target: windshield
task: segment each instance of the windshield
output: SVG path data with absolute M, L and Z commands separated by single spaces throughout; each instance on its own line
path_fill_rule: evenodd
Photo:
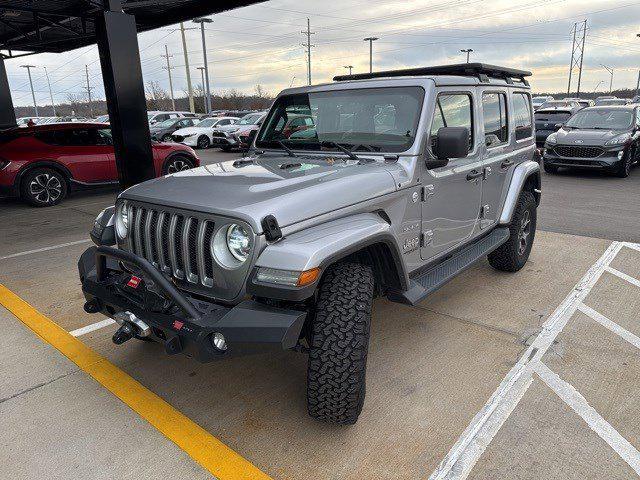
M 540 111 L 535 113 L 535 120 L 539 122 L 563 122 L 571 117 L 571 113 L 566 111 Z
M 259 113 L 257 114 L 250 114 L 246 115 L 239 120 L 236 124 L 237 125 L 252 125 L 256 124 L 256 123 L 262 115 L 263 114 Z
M 154 113 L 148 113 L 148 120 L 151 120 L 156 114 Z
M 559 101 L 549 101 L 544 103 L 541 108 L 570 108 L 575 107 L 576 103 L 572 101 L 561 101 L 557 100 Z
M 168 119 L 154 125 L 154 128 L 166 128 L 171 127 L 179 120 L 177 119 Z
M 354 89 L 282 96 L 278 99 L 265 123 L 266 127 L 261 132 L 257 145 L 261 147 L 281 148 L 278 142 L 283 140 L 291 148 L 321 150 L 323 142 L 334 142 L 353 150 L 400 152 L 407 150 L 414 143 L 425 90 L 419 87 L 390 87 L 386 88 Z
M 197 126 L 200 127 L 211 127 L 215 125 L 219 120 L 220 119 L 214 118 L 208 118 L 199 122 Z
M 613 109 L 593 109 L 591 110 L 584 110 L 577 113 L 569 120 L 565 124 L 566 127 L 581 129 L 627 130 L 631 127 L 633 119 L 633 113 L 631 110 Z
M 604 99 L 596 101 L 596 105 L 601 106 L 599 105 L 606 106 L 624 105 L 626 104 L 626 100 L 622 99 Z

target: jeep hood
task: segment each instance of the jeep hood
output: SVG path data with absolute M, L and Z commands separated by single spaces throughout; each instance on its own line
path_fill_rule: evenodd
M 565 145 L 604 146 L 605 143 L 613 138 L 628 131 L 626 130 L 612 130 L 590 129 L 570 130 L 562 129 L 557 132 L 556 140 L 558 144 Z
M 248 222 L 257 233 L 262 233 L 261 220 L 268 215 L 274 215 L 282 227 L 395 191 L 397 186 L 391 171 L 403 169 L 400 165 L 381 161 L 344 161 L 345 157 L 303 156 L 292 157 L 267 154 L 201 167 L 150 180 L 129 188 L 119 198 L 238 218 Z

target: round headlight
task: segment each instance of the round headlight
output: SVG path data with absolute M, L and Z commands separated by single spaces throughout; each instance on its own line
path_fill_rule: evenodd
M 115 224 L 118 237 L 122 239 L 126 238 L 128 231 L 128 211 L 126 203 L 123 203 L 118 206 L 116 214 Z
M 227 245 L 232 255 L 241 262 L 243 262 L 247 259 L 250 252 L 250 240 L 249 235 L 245 229 L 241 226 L 236 224 L 231 224 L 227 230 Z
M 211 250 L 214 257 L 218 264 L 228 269 L 232 269 L 240 267 L 247 259 L 251 250 L 251 239 L 247 229 L 237 224 L 231 224 L 219 229 L 214 236 L 211 243 Z

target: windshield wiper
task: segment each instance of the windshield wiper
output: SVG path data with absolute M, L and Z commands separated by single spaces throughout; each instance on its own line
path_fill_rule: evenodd
M 276 139 L 277 140 L 273 140 L 286 151 L 288 155 L 292 157 L 296 157 L 296 155 L 282 140 Z
M 354 153 L 350 150 L 336 142 L 332 141 L 323 141 L 321 144 L 322 146 L 330 148 L 336 148 L 340 150 L 344 153 L 348 155 L 351 159 L 359 160 L 359 157 Z

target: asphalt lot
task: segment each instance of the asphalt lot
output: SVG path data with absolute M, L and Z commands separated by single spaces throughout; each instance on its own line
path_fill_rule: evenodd
M 619 229 L 616 222 L 639 223 L 632 204 L 640 176 L 640 168 L 625 180 L 563 174 L 544 177 L 544 198 L 539 214 L 539 229 L 529 264 L 516 275 L 495 272 L 483 261 L 413 309 L 381 300 L 375 302 L 369 359 L 367 399 L 361 420 L 350 429 L 324 425 L 307 418 L 304 405 L 305 356 L 291 352 L 245 357 L 202 365 L 182 356 L 168 357 L 159 345 L 131 341 L 119 347 L 112 344 L 113 325 L 78 331 L 103 319 L 85 313 L 76 270 L 77 257 L 88 246 L 87 233 L 97 212 L 113 202 L 116 191 L 77 195 L 60 205 L 43 211 L 9 201 L 0 206 L 0 283 L 50 319 L 41 318 L 0 289 L 0 317 L 7 333 L 0 340 L 0 466 L 1 478 L 159 478 L 169 472 L 179 478 L 231 478 L 262 478 L 224 449 L 229 447 L 274 479 L 339 479 L 452 478 L 489 479 L 591 478 L 630 479 L 640 474 L 640 407 L 637 401 L 640 373 L 640 327 L 636 319 L 640 306 L 640 247 L 611 240 L 637 240 L 637 231 Z M 83 364 L 82 351 L 69 352 L 68 331 L 102 359 Z M 238 156 L 211 150 L 200 153 L 204 164 Z M 595 189 L 605 195 L 604 184 L 616 186 L 606 193 L 607 204 L 586 203 Z M 195 441 L 179 444 L 170 434 L 175 433 Z M 51 320 L 61 327 L 60 332 L 44 328 Z M 609 203 L 629 206 L 614 211 Z M 585 199 L 584 209 L 574 200 Z

